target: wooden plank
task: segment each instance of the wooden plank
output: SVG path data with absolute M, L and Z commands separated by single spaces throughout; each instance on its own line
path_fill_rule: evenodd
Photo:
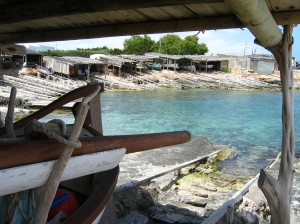
M 105 0 L 99 1 L 89 0 L 85 0 L 83 5 L 82 1 L 75 0 L 61 1 L 57 1 L 45 0 L 43 1 L 31 1 L 21 2 L 17 4 L 10 4 L 6 7 L 4 4 L 0 9 L 0 24 L 22 21 L 33 20 L 51 17 L 67 15 L 72 15 L 82 13 L 103 12 L 108 11 L 123 10 L 140 8 L 155 7 L 169 6 L 189 4 L 196 4 L 216 2 L 223 2 L 220 0 L 162 0 L 158 1 L 146 0 L 141 1 L 139 0 L 125 0 L 121 1 L 117 0 Z
M 286 11 L 298 9 L 300 8 L 300 1 L 298 0 L 286 0 L 282 1 L 274 0 L 270 0 L 268 1 L 274 11 Z
M 125 17 L 127 21 L 134 22 L 142 22 L 147 21 L 145 16 L 141 13 L 135 10 L 118 10 L 120 11 L 116 11 Z
M 101 113 L 100 94 L 100 93 L 96 95 L 96 97 L 89 102 L 90 107 L 89 114 L 90 123 L 91 127 L 97 131 L 102 135 L 103 135 L 102 119 L 101 114 Z
M 200 8 L 198 4 L 190 4 L 186 6 L 188 8 L 196 14 L 200 16 L 214 16 L 216 14 L 215 10 L 212 6 L 213 4 L 202 4 Z M 228 7 L 225 7 L 224 3 L 217 3 L 216 7 L 220 7 L 218 6 L 221 4 L 228 10 Z M 226 10 L 223 11 L 226 11 L 226 14 L 223 15 L 227 15 L 228 14 Z M 231 10 L 230 11 L 231 13 Z
M 170 15 L 174 18 L 181 19 L 194 17 L 194 14 L 185 7 L 183 6 L 167 6 L 163 7 L 160 7 L 161 9 Z
M 232 28 L 239 28 L 243 27 L 242 23 L 234 16 L 228 16 L 226 17 L 216 17 L 202 18 L 190 19 L 167 21 L 133 23 L 117 24 L 94 26 L 83 26 L 79 28 L 61 29 L 60 28 L 51 30 L 35 31 L 27 31 L 16 33 L 4 33 L 0 35 L 0 41 L 7 43 L 25 43 L 34 42 L 71 40 L 74 39 L 107 37 L 125 35 L 150 34 L 152 33 L 169 32 L 192 31 L 205 30 L 212 30 L 217 28 L 221 29 Z
M 157 21 L 134 23 L 117 24 L 107 25 L 102 25 L 87 26 L 89 25 L 72 28 L 59 28 L 50 30 L 36 31 L 25 31 L 14 33 L 2 33 L 0 36 L 0 42 L 7 43 L 25 43 L 34 42 L 53 41 L 72 40 L 72 39 L 108 37 L 126 35 L 151 34 L 155 33 L 170 32 L 195 31 L 204 30 L 226 29 L 233 28 L 241 28 L 245 27 L 236 16 L 222 16 L 218 17 L 199 18 L 164 21 Z M 300 24 L 300 11 L 290 11 L 288 12 L 282 12 L 272 13 L 278 25 L 291 24 Z
M 165 12 L 161 9 L 157 7 L 153 7 L 151 8 L 143 8 L 137 9 L 137 10 L 153 20 L 165 20 L 170 19 L 170 16 Z
M 0 196 L 29 189 L 41 186 L 45 184 L 52 169 L 56 160 L 46 162 L 38 163 L 28 165 L 5 169 L 0 170 L 0 178 L 2 181 L 0 188 Z M 108 151 L 88 154 L 80 156 L 72 157 L 67 165 L 62 177 L 62 181 L 72 179 L 90 174 L 112 169 L 118 165 L 122 159 L 126 151 L 126 148 L 121 148 Z

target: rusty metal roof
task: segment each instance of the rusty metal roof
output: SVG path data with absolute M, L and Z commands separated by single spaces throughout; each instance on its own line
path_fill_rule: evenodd
M 90 0 L 81 1 L 77 0 L 56 1 L 48 0 L 39 1 L 29 0 L 0 0 L 0 42 L 5 43 L 17 43 L 36 42 L 90 38 L 126 35 L 184 31 L 195 31 L 216 29 L 237 28 L 245 27 L 236 16 L 224 0 L 121 0 L 104 0 L 100 1 Z M 290 0 L 265 0 L 277 24 L 296 24 L 300 22 L 300 1 Z

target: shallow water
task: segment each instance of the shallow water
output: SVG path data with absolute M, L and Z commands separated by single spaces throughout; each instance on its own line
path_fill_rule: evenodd
M 214 143 L 229 144 L 235 148 L 237 152 L 232 159 L 222 163 L 222 167 L 229 172 L 238 169 L 250 174 L 254 174 L 261 168 L 270 162 L 267 160 L 273 158 L 280 151 L 282 134 L 281 127 L 281 92 L 257 91 L 230 91 L 197 89 L 183 90 L 166 89 L 164 90 L 134 92 L 107 92 L 103 93 L 101 98 L 104 134 L 108 135 L 117 134 L 128 134 L 183 130 L 188 130 L 195 136 L 205 136 Z M 300 109 L 300 102 L 299 100 L 300 92 L 295 92 L 295 107 L 296 149 L 300 147 L 299 134 L 299 124 L 298 120 Z M 74 122 L 68 117 L 64 117 L 69 122 Z

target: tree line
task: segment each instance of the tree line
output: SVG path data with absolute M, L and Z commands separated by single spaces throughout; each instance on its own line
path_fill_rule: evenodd
M 47 56 L 72 56 L 89 57 L 90 55 L 98 53 L 103 54 L 115 55 L 124 54 L 133 54 L 142 55 L 149 52 L 153 52 L 165 54 L 184 55 L 202 55 L 208 52 L 208 46 L 204 43 L 198 43 L 199 39 L 196 35 L 187 36 L 182 40 L 178 35 L 172 34 L 168 34 L 160 38 L 157 42 L 153 40 L 147 35 L 139 36 L 135 35 L 125 40 L 123 44 L 123 49 L 115 48 L 109 48 L 105 46 L 104 47 L 90 48 L 82 49 L 84 48 L 78 48 L 75 50 L 63 50 L 43 51 L 42 53 Z

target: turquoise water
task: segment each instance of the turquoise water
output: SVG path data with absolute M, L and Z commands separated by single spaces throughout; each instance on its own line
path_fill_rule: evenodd
M 104 134 L 108 135 L 119 134 L 129 134 L 184 130 L 188 130 L 195 136 L 205 136 L 214 143 L 229 144 L 236 149 L 236 155 L 230 160 L 223 163 L 223 169 L 232 170 L 233 167 L 242 169 L 246 167 L 250 173 L 254 173 L 267 164 L 269 159 L 274 157 L 280 151 L 282 134 L 281 127 L 281 92 L 247 91 L 229 91 L 196 89 L 184 90 L 179 90 L 167 89 L 165 90 L 135 92 L 106 92 L 102 94 L 102 110 Z M 296 132 L 296 149 L 300 144 L 299 139 L 298 116 L 300 111 L 299 92 L 295 92 L 295 112 L 296 118 L 295 122 Z

